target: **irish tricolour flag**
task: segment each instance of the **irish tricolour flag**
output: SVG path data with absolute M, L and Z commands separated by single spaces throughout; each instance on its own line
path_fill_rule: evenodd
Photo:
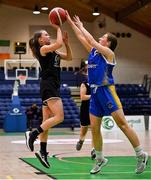
M 10 40 L 0 40 L 0 59 L 9 59 L 10 57 Z

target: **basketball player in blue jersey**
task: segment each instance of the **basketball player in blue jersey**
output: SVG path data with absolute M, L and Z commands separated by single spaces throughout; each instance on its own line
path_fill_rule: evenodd
M 137 160 L 136 173 L 138 174 L 142 173 L 145 169 L 148 161 L 148 153 L 143 151 L 141 146 L 137 135 L 134 130 L 128 124 L 125 118 L 122 107 L 121 103 L 116 93 L 114 84 L 114 80 L 112 74 L 113 69 L 116 64 L 114 50 L 117 45 L 117 40 L 115 36 L 110 33 L 107 33 L 101 37 L 100 37 L 98 43 L 92 36 L 84 27 L 78 16 L 75 16 L 73 22 L 67 11 L 67 21 L 74 31 L 77 37 L 84 46 L 89 53 L 88 66 L 88 81 L 90 85 L 91 89 L 90 110 L 89 108 L 91 125 L 92 135 L 96 156 L 96 164 L 90 172 L 91 174 L 95 174 L 99 172 L 103 166 L 107 164 L 108 160 L 103 156 L 102 147 L 103 142 L 102 138 L 101 129 L 100 127 L 102 122 L 102 117 L 107 115 L 111 115 L 114 119 L 118 126 L 123 132 L 127 137 L 132 145 L 136 153 Z
M 72 54 L 71 49 L 69 45 L 68 38 L 68 34 L 64 32 L 64 37 L 62 36 L 62 32 L 59 26 L 52 24 L 51 24 L 53 28 L 55 28 L 57 32 L 57 36 L 56 41 L 52 43 L 49 34 L 44 30 L 39 31 L 34 34 L 33 38 L 30 39 L 29 44 L 32 51 L 34 57 L 39 61 L 41 69 L 40 75 L 41 79 L 40 84 L 40 91 L 42 99 L 43 104 L 42 109 L 43 117 L 43 121 L 41 125 L 35 130 L 31 132 L 27 131 L 25 134 L 27 147 L 32 151 L 34 151 L 34 142 L 39 135 L 40 141 L 40 151 L 36 152 L 35 154 L 44 167 L 48 168 L 51 166 L 50 165 L 47 159 L 47 154 L 48 156 L 47 149 L 48 129 L 62 122 L 64 119 L 63 105 L 62 101 L 60 97 L 60 59 L 69 60 L 67 61 L 72 60 Z M 66 50 L 66 52 L 61 52 L 57 50 L 62 47 L 63 43 L 64 43 Z

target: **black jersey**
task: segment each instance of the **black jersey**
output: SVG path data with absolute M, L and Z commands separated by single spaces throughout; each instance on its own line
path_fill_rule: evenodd
M 41 69 L 40 75 L 41 79 L 40 84 L 40 92 L 42 99 L 43 103 L 46 105 L 48 100 L 52 98 L 60 97 L 60 55 L 59 55 L 55 52 L 50 52 L 45 55 L 47 56 L 41 56 L 40 53 L 37 59 L 39 60 L 39 61 Z
M 83 83 L 86 87 L 86 95 L 90 95 L 91 93 L 90 87 L 88 83 L 87 82 L 83 82 Z M 84 100 L 81 102 L 81 106 L 89 107 L 89 101 L 91 100 Z
M 80 111 L 80 122 L 82 126 L 86 126 L 90 125 L 89 110 L 89 106 L 90 100 L 84 100 L 81 102 Z M 86 95 L 90 95 L 91 94 L 91 90 L 89 84 L 87 82 L 83 82 L 83 83 L 86 87 Z
M 59 55 L 55 52 L 50 52 L 45 55 L 47 56 L 41 56 L 40 54 L 38 59 L 40 64 L 41 69 L 40 76 L 43 80 L 49 79 L 52 79 L 60 84 L 60 55 Z

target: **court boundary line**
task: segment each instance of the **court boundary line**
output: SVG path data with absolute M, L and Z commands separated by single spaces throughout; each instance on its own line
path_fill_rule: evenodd
M 28 162 L 21 158 L 18 158 L 29 165 L 40 172 L 41 172 L 45 175 L 52 178 L 54 180 L 58 179 L 52 176 L 47 173 L 46 173 L 42 170 L 37 167 L 36 167 Z M 34 173 L 36 174 L 35 171 Z M 36 158 L 36 157 L 35 156 L 35 158 Z

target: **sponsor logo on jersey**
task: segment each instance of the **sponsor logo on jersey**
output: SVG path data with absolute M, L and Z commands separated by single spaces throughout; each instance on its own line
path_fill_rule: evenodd
M 110 102 L 108 102 L 107 105 L 108 108 L 111 109 L 113 108 L 113 104 Z
M 99 54 L 98 50 L 96 50 L 94 51 L 94 55 L 95 57 L 98 53 Z
M 96 64 L 88 64 L 88 68 L 95 68 L 99 65 Z
M 60 67 L 60 57 L 61 56 L 57 55 L 55 57 L 54 63 L 54 67 Z

